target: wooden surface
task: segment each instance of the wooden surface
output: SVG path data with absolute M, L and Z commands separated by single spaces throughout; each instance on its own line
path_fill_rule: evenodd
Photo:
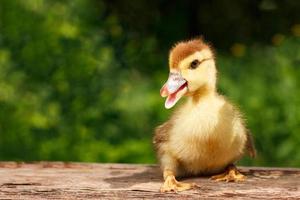
M 130 199 L 190 199 L 194 198 L 199 199 L 292 199 L 300 199 L 300 169 L 276 168 L 239 168 L 248 178 L 245 182 L 239 183 L 232 183 L 216 182 L 209 180 L 209 177 L 195 177 L 182 180 L 186 182 L 195 182 L 201 187 L 196 189 L 179 193 L 169 193 L 163 194 L 159 192 L 162 181 L 161 173 L 157 166 L 153 165 L 104 164 L 69 163 L 55 162 L 23 163 L 7 162 L 0 162 L 0 199 Z

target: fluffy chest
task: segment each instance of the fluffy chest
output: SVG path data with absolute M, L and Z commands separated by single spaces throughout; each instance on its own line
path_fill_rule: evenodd
M 177 116 L 175 125 L 171 131 L 169 144 L 174 155 L 189 172 L 193 173 L 210 172 L 217 171 L 224 167 L 235 158 L 237 157 L 240 152 L 238 152 L 242 143 L 238 143 L 236 136 L 232 130 L 232 122 L 222 118 L 220 112 L 224 103 L 220 102 L 214 102 L 214 104 L 204 104 L 194 109 L 185 108 L 185 110 Z
M 231 140 L 224 135 L 228 135 L 220 132 L 218 116 L 216 112 L 206 113 L 202 113 L 195 111 L 188 114 L 177 119 L 178 123 L 173 127 L 170 139 L 170 143 L 171 147 L 177 155 L 175 156 L 182 160 L 190 160 L 194 161 L 199 159 L 203 160 L 206 155 L 212 156 L 215 154 L 219 154 L 223 151 L 222 144 L 226 143 L 226 140 Z
M 180 140 L 184 141 L 191 142 L 191 140 L 195 140 L 195 142 L 205 142 L 207 139 L 212 138 L 218 139 L 216 134 L 217 128 L 221 125 L 220 116 L 220 110 L 224 102 L 215 101 L 209 100 L 211 101 L 204 101 L 202 104 L 195 106 L 189 103 L 180 110 L 176 116 L 174 126 L 171 132 L 171 140 L 176 140 L 176 141 Z

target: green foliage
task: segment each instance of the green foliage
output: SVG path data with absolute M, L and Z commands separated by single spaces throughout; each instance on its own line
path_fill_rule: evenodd
M 159 90 L 167 75 L 167 50 L 170 41 L 162 42 L 155 37 L 155 33 L 139 33 L 124 24 L 121 17 L 113 12 L 108 12 L 110 4 L 100 1 L 75 0 L 71 1 L 48 0 L 1 0 L 0 5 L 0 160 L 58 160 L 104 162 L 136 162 L 151 163 L 155 162 L 151 141 L 154 127 L 166 120 L 172 111 L 164 110 L 164 100 L 159 95 Z M 259 155 L 256 160 L 244 159 L 241 164 L 248 164 L 280 166 L 300 166 L 299 136 L 300 128 L 300 93 L 298 92 L 300 75 L 300 38 L 294 35 L 282 41 L 277 42 L 278 46 L 262 45 L 253 45 L 249 47 L 241 45 L 233 51 L 233 55 L 223 51 L 218 52 L 219 84 L 220 91 L 241 108 L 254 135 Z M 174 26 L 169 25 L 162 28 L 172 30 Z
M 254 163 L 258 165 L 281 166 L 300 166 L 300 152 L 298 147 L 300 144 L 300 138 L 299 134 L 300 128 L 299 124 L 300 118 L 300 96 L 298 90 L 300 86 L 300 70 L 299 66 L 300 60 L 300 52 L 299 48 L 300 42 L 300 38 L 290 38 L 278 47 L 256 47 L 250 48 L 248 53 L 242 58 L 238 59 L 227 56 L 220 56 L 219 62 L 220 74 L 220 84 L 221 90 L 237 103 L 244 112 L 250 128 L 254 135 L 258 152 L 258 158 L 251 162 L 248 161 L 244 163 Z

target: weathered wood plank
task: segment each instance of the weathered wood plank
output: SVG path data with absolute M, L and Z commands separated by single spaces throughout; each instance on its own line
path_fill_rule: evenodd
M 230 199 L 234 198 L 239 199 L 300 199 L 300 169 L 278 168 L 274 168 L 240 167 L 241 171 L 248 176 L 247 181 L 240 183 L 227 183 L 210 181 L 208 177 L 194 177 L 183 180 L 187 182 L 195 182 L 201 187 L 196 189 L 176 194 L 172 193 L 162 194 L 158 192 L 162 182 L 161 173 L 156 165 L 107 164 L 50 162 L 28 163 L 0 162 L 0 199 L 105 199 L 177 199 L 188 199 L 192 198 L 211 199 Z

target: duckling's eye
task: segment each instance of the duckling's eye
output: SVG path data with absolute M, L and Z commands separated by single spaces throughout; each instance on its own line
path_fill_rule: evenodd
M 190 67 L 188 68 L 192 69 L 196 69 L 200 63 L 199 60 L 195 60 L 190 63 Z

